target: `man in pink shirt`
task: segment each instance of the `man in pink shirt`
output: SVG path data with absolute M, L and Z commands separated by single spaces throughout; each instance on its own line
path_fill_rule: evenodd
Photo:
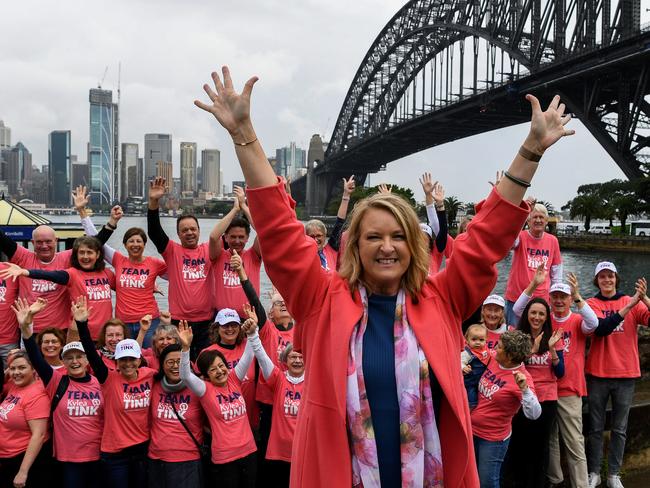
M 57 244 L 58 240 L 53 229 L 48 226 L 42 225 L 35 228 L 32 234 L 33 251 L 18 245 L 0 230 L 0 251 L 6 255 L 9 261 L 25 269 L 36 269 L 50 271 L 66 269 L 70 267 L 72 250 L 57 252 Z M 70 303 L 66 286 L 42 280 L 21 278 L 17 281 L 19 285 L 19 296 L 33 303 L 42 298 L 48 300 L 48 307 L 34 319 L 34 332 L 38 332 L 47 327 L 67 328 L 71 322 Z
M 505 295 L 506 301 L 506 323 L 515 324 L 517 319 L 513 311 L 514 304 L 533 278 L 539 265 L 544 262 L 544 268 L 548 273 L 545 282 L 537 287 L 533 296 L 543 298 L 548 301 L 548 294 L 551 283 L 562 282 L 562 260 L 558 241 L 556 237 L 546 232 L 545 229 L 548 222 L 548 212 L 545 206 L 541 204 L 535 204 L 527 220 L 528 230 L 523 230 L 519 235 L 513 246 L 514 251 L 512 259 L 511 268 Z

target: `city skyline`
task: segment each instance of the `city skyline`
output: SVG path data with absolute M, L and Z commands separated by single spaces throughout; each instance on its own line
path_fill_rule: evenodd
M 176 3 L 164 0 L 152 10 L 149 0 L 127 2 L 118 0 L 99 16 L 94 7 L 75 0 L 55 5 L 44 1 L 28 0 L 4 5 L 4 13 L 15 20 L 5 26 L 5 35 L 12 40 L 11 48 L 0 53 L 0 70 L 11 75 L 3 79 L 0 95 L 0 117 L 12 130 L 13 143 L 20 141 L 31 150 L 36 165 L 47 164 L 47 134 L 54 130 L 72 130 L 72 152 L 84 160 L 88 138 L 88 89 L 97 86 L 107 64 L 109 68 L 101 86 L 117 91 L 118 60 L 122 66 L 119 142 L 139 143 L 143 157 L 144 133 L 169 133 L 175 141 L 195 141 L 200 148 L 220 148 L 225 182 L 242 178 L 229 137 L 209 114 L 202 113 L 191 104 L 195 98 L 206 100 L 201 87 L 221 64 L 230 64 L 237 88 L 254 73 L 260 77 L 253 94 L 253 115 L 257 132 L 268 156 L 291 140 L 306 149 L 313 133 L 329 138 L 345 95 L 364 55 L 383 27 L 404 3 L 396 0 L 360 0 L 353 3 L 335 0 L 326 4 L 308 0 L 284 10 L 277 1 L 264 2 L 253 9 L 232 4 L 222 6 L 218 20 L 204 15 L 203 0 L 195 2 L 196 8 L 183 9 L 184 20 L 193 26 L 190 32 L 176 30 L 179 9 Z M 448 194 L 465 201 L 477 201 L 490 190 L 486 181 L 495 179 L 491 168 L 507 166 L 527 129 L 519 126 L 442 145 L 389 164 L 387 171 L 371 176 L 372 183 L 387 181 L 414 189 L 417 199 L 424 198 L 416 178 L 427 169 L 445 184 Z M 552 150 L 545 158 L 532 194 L 560 206 L 572 197 L 580 184 L 624 177 L 621 171 L 588 132 L 578 121 L 572 123 L 578 134 Z M 286 31 L 284 36 L 273 35 L 273 29 L 254 28 L 245 36 L 237 26 L 243 17 L 252 26 L 271 25 L 281 18 Z M 174 177 L 180 175 L 179 144 L 173 146 Z M 136 30 L 125 28 L 142 17 L 148 20 Z M 650 21 L 650 13 L 642 9 L 642 24 Z M 54 16 L 59 20 L 54 31 L 50 19 Z M 45 35 L 28 36 L 35 28 Z M 81 36 L 86 39 L 82 44 L 74 41 Z M 320 27 L 328 24 L 327 36 Z

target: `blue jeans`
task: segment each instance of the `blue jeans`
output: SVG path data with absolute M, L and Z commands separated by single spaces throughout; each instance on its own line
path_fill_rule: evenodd
M 589 415 L 589 427 L 586 445 L 588 472 L 600 473 L 603 453 L 603 432 L 605 425 L 606 411 L 608 400 L 611 396 L 612 409 L 611 414 L 611 433 L 608 457 L 608 475 L 619 474 L 622 465 L 626 439 L 626 435 L 629 411 L 632 403 L 635 387 L 635 379 L 629 378 L 603 378 L 591 376 L 587 376 Z
M 167 462 L 155 459 L 148 459 L 148 483 L 150 488 L 178 488 L 182 487 L 193 488 L 202 488 L 203 484 L 203 478 L 202 463 L 201 459 L 183 462 Z
M 109 453 L 101 452 L 101 458 L 104 468 L 106 486 L 112 487 L 141 488 L 147 485 L 147 462 L 148 442 L 130 446 L 116 453 Z
M 474 447 L 480 483 L 480 488 L 500 488 L 500 477 L 501 467 L 509 445 L 510 438 L 503 441 L 490 441 L 474 436 Z
M 515 314 L 513 309 L 515 302 L 510 301 L 506 299 L 506 304 L 504 312 L 505 316 L 506 324 L 517 328 L 519 320 Z
M 95 485 L 101 468 L 100 461 L 92 461 L 90 462 L 60 462 L 63 482 L 63 486 L 67 488 L 84 488 Z
M 145 336 L 143 343 L 143 348 L 151 348 L 153 336 L 160 322 L 159 318 L 153 319 L 150 327 Z M 126 327 L 132 339 L 136 339 L 140 329 L 140 325 L 138 321 L 133 323 L 125 323 Z

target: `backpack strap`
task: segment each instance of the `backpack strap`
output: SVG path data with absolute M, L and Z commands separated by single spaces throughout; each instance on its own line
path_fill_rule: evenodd
M 70 383 L 70 377 L 67 375 L 63 375 L 58 385 L 55 393 L 51 401 L 51 407 L 50 414 L 52 415 L 68 388 Z

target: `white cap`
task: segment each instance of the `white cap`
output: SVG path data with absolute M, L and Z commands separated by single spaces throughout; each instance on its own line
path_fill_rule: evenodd
M 425 233 L 431 238 L 433 237 L 433 233 L 432 229 L 428 224 L 424 223 L 420 223 L 419 225 L 421 230 Z
M 562 283 L 557 282 L 551 285 L 549 292 L 550 293 L 557 292 L 561 292 L 567 295 L 571 295 L 571 289 L 569 285 Z
M 234 322 L 241 324 L 241 320 L 239 316 L 235 310 L 227 308 L 219 310 L 216 316 L 215 320 L 219 325 L 223 325 Z
M 64 346 L 61 355 L 63 356 L 69 351 L 74 350 L 79 351 L 85 353 L 82 343 L 77 341 L 74 341 L 69 343 Z
M 139 345 L 136 340 L 130 339 L 125 339 L 121 341 L 116 345 L 114 357 L 115 359 L 130 358 L 141 358 L 141 349 Z
M 502 307 L 505 308 L 505 302 L 504 298 L 499 295 L 493 294 L 495 295 L 490 295 L 484 300 L 483 305 L 492 304 L 494 304 Z
M 604 261 L 599 263 L 598 263 L 595 269 L 595 271 L 594 276 L 598 275 L 599 272 L 603 270 L 609 270 L 617 274 L 617 270 L 614 264 L 610 262 Z

